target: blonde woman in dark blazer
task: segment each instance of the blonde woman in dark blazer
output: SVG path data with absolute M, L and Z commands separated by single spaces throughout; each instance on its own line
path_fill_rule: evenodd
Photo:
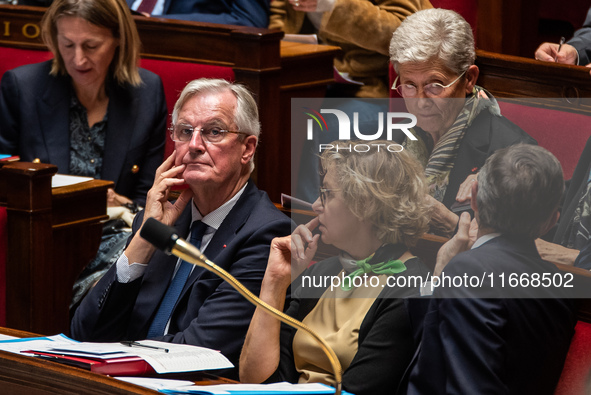
M 167 112 L 161 79 L 156 75 L 138 67 L 140 42 L 137 30 L 126 3 L 121 0 L 55 0 L 42 19 L 43 40 L 55 56 L 51 61 L 23 66 L 5 73 L 0 86 L 0 152 L 20 156 L 22 160 L 56 164 L 60 173 L 87 176 L 115 181 L 115 189 L 109 193 L 109 205 L 119 205 L 133 201 L 143 205 L 156 169 L 163 159 Z

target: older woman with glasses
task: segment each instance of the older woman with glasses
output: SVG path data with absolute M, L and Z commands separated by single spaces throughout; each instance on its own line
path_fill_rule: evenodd
M 430 193 L 437 208 L 432 225 L 439 233 L 452 234 L 459 218 L 450 209 L 461 211 L 470 198 L 470 185 L 487 158 L 498 149 L 522 142 L 536 144 L 535 140 L 517 126 L 501 116 L 499 107 L 495 99 L 482 88 L 476 85 L 479 71 L 475 63 L 475 48 L 472 28 L 460 15 L 453 11 L 441 9 L 428 9 L 411 14 L 393 34 L 390 47 L 391 61 L 398 75 L 393 87 L 404 100 L 408 111 L 417 117 L 417 126 L 414 130 L 417 140 L 406 139 L 403 144 L 424 166 Z
M 420 260 L 410 254 L 409 249 L 428 228 L 429 214 L 423 170 L 409 153 L 374 149 L 369 152 L 356 152 L 355 147 L 363 142 L 332 142 L 334 147 L 321 153 L 323 176 L 320 196 L 313 205 L 317 217 L 305 225 L 299 225 L 291 236 L 273 240 L 260 295 L 261 299 L 280 310 L 284 308 L 287 290 L 291 283 L 291 301 L 286 311 L 291 316 L 302 321 L 326 340 L 335 352 L 344 370 L 343 389 L 358 395 L 391 394 L 396 388 L 414 352 L 415 347 L 409 319 L 403 299 L 418 294 L 419 283 L 411 281 L 422 278 L 427 272 Z M 334 383 L 334 376 L 329 363 L 320 348 L 308 334 L 285 327 L 258 307 L 250 325 L 240 360 L 240 381 L 245 382 L 284 381 Z M 319 239 L 340 249 L 341 254 L 308 267 L 315 254 Z M 386 140 L 375 144 L 389 144 Z

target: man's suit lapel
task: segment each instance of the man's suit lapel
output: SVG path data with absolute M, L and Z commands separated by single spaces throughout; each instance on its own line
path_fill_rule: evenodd
M 252 181 L 249 181 L 244 192 L 223 222 L 208 245 L 204 253 L 208 258 L 219 266 L 227 270 L 232 263 L 222 259 L 218 259 L 223 252 L 224 248 L 232 242 L 250 215 L 251 209 L 259 197 L 257 189 Z M 193 283 L 203 275 L 208 270 L 198 267 L 193 270 L 183 290 L 179 301 L 187 291 L 192 287 Z
M 68 76 L 52 77 L 48 76 L 47 83 L 42 89 L 43 95 L 41 100 L 37 102 L 39 123 L 45 144 L 46 151 L 45 156 L 38 152 L 38 156 L 43 162 L 46 157 L 48 162 L 57 166 L 59 173 L 69 173 L 70 153 L 69 110 L 72 89 Z
M 135 117 L 132 115 L 138 113 L 137 108 L 137 98 L 132 98 L 124 89 L 120 89 L 116 83 L 111 83 L 108 93 L 109 94 L 108 117 L 102 168 L 101 175 L 101 179 L 112 180 L 117 184 L 131 142 L 133 138 Z
M 168 11 L 170 8 L 172 0 L 165 0 L 163 7 L 163 15 L 165 15 L 169 12 Z
M 148 328 L 151 318 L 157 309 L 167 289 L 175 269 L 175 264 L 178 258 L 164 255 L 161 251 L 157 251 L 155 257 L 151 259 L 153 264 L 149 264 L 144 275 L 142 286 L 137 298 L 130 322 L 129 333 L 134 334 Z M 222 255 L 225 246 L 232 242 L 250 215 L 251 209 L 260 198 L 258 190 L 252 181 L 249 181 L 244 192 L 213 237 L 204 252 L 207 257 L 226 270 L 232 262 L 217 260 L 218 256 Z M 188 235 L 192 218 L 190 203 L 174 225 L 180 237 Z M 205 268 L 195 267 L 186 283 L 179 299 L 180 301 L 199 278 L 207 272 Z
M 175 269 L 178 258 L 174 256 L 168 256 L 160 251 L 156 251 L 151 263 L 147 267 L 142 280 L 142 286 L 136 300 L 130 323 L 129 333 L 133 334 L 141 332 L 143 328 L 147 328 L 151 322 L 151 318 L 158 308 L 161 301 L 167 289 Z M 192 217 L 190 203 L 179 218 L 175 226 L 178 234 L 183 237 L 189 233 L 189 229 Z

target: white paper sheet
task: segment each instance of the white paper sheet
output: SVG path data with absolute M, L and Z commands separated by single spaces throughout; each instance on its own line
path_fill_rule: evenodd
M 246 394 L 250 395 L 255 394 L 259 395 L 268 394 L 334 394 L 335 389 L 326 385 L 318 383 L 295 384 L 284 382 L 279 383 L 265 384 L 226 384 L 203 386 L 194 385 L 189 387 L 171 388 L 161 388 L 160 391 L 165 393 L 206 394 Z M 343 394 L 352 395 L 343 390 Z
M 49 337 L 29 338 L 17 338 L 4 340 L 0 341 L 0 350 L 16 353 L 20 353 L 25 350 L 32 350 L 30 349 L 42 350 L 56 346 L 63 345 L 77 344 L 75 340 L 70 339 L 64 335 L 61 334 Z
M 194 371 L 229 368 L 233 367 L 232 363 L 218 351 L 190 345 L 144 340 L 136 343 L 158 348 L 153 349 L 134 346 L 129 347 L 119 343 L 80 343 L 55 347 L 49 350 L 69 355 L 79 355 L 103 358 L 112 358 L 124 356 L 139 356 L 151 365 L 157 373 L 165 373 Z
M 54 188 L 72 185 L 92 180 L 94 179 L 91 177 L 85 177 L 68 175 L 60 174 L 55 174 L 52 178 L 52 188 Z
M 143 358 L 152 366 L 157 373 L 181 372 L 230 368 L 234 366 L 227 358 L 217 351 L 206 348 L 183 344 L 165 343 L 148 340 L 144 340 L 139 343 L 150 345 L 157 347 L 166 347 L 170 351 L 167 353 L 157 350 L 135 348 L 134 353 Z
M 186 380 L 160 379 L 158 378 L 144 377 L 114 377 L 117 379 L 131 383 L 137 385 L 155 390 L 166 389 L 170 390 L 193 386 L 194 382 Z

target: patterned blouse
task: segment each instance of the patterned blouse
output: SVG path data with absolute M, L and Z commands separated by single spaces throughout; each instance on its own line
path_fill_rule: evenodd
M 69 121 L 70 143 L 70 163 L 69 174 L 75 175 L 100 178 L 103 160 L 107 120 L 108 113 L 106 113 L 102 121 L 96 123 L 90 128 L 88 124 L 87 111 L 81 104 L 74 93 L 70 104 Z

